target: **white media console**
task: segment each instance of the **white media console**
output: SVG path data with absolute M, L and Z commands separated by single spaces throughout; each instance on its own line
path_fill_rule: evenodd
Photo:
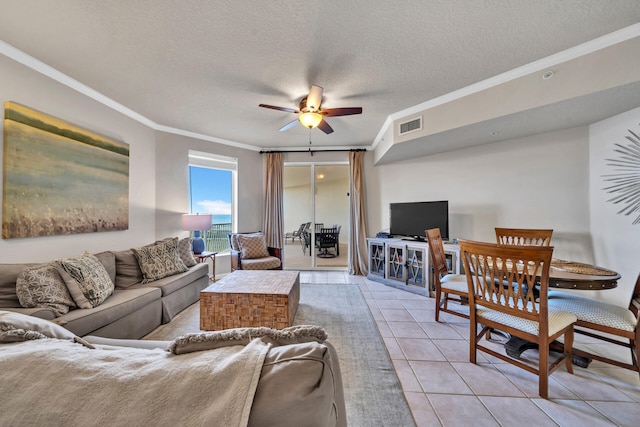
M 432 266 L 427 241 L 414 241 L 397 238 L 368 238 L 368 259 L 369 269 L 368 278 L 386 285 L 427 296 L 433 296 L 434 288 Z M 448 266 L 451 273 L 460 274 L 460 253 L 458 244 L 443 243 Z

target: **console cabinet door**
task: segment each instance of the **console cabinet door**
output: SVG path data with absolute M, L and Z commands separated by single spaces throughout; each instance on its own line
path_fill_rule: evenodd
M 407 263 L 406 261 L 407 284 L 423 287 L 427 287 L 428 275 L 425 269 L 428 268 L 427 248 L 423 247 L 413 247 L 408 245 L 406 251 Z
M 406 245 L 401 245 L 387 244 L 387 279 L 398 281 L 405 283 L 407 279 L 406 270 Z
M 369 274 L 384 277 L 385 273 L 385 245 L 381 242 L 369 241 Z

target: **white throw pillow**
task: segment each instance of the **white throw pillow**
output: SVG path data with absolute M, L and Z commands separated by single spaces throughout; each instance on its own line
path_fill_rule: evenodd
M 0 311 L 0 343 L 7 343 L 16 342 L 34 339 L 48 338 L 67 339 L 74 339 L 76 335 L 65 328 L 47 320 L 10 311 Z

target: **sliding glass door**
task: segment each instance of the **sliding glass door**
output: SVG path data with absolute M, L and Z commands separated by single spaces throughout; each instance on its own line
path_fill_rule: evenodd
M 347 265 L 347 251 L 349 231 L 349 171 L 348 164 L 339 163 L 323 164 L 286 164 L 283 177 L 284 191 L 285 260 L 284 264 L 286 269 L 345 269 Z

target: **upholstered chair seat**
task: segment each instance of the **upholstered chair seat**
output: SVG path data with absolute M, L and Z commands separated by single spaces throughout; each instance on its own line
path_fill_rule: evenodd
M 565 292 L 553 291 L 549 293 L 549 306 L 570 312 L 576 316 L 578 320 L 617 329 L 631 332 L 635 331 L 637 324 L 637 320 L 633 313 L 626 308 L 581 296 L 575 295 L 571 295 Z

